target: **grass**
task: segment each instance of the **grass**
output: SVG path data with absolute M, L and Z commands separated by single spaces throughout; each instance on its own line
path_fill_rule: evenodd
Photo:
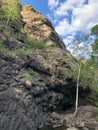
M 42 42 L 40 42 L 31 38 L 28 38 L 28 36 L 25 40 L 25 44 L 26 44 L 30 47 L 34 48 L 35 49 L 46 49 L 48 46 Z
M 46 86 L 44 82 L 42 81 L 35 81 L 34 84 L 34 86 L 43 87 L 45 87 Z
M 31 55 L 33 51 L 33 49 L 31 48 L 24 48 L 26 49 L 22 48 L 18 48 L 11 50 L 5 45 L 4 45 L 2 41 L 0 39 L 0 52 L 6 55 L 10 55 L 23 59 L 27 58 L 26 57 L 26 55 Z
M 71 77 L 75 77 L 76 73 L 75 71 L 70 69 L 65 66 L 66 67 L 62 67 L 60 71 L 60 75 L 62 78 L 66 77 L 64 78 L 68 77 L 66 78 Z
M 42 42 L 40 42 L 31 38 L 26 37 L 25 42 L 25 44 L 28 46 L 25 48 L 16 48 L 12 50 L 10 49 L 5 45 L 4 45 L 2 41 L 0 39 L 0 52 L 6 55 L 10 55 L 23 59 L 27 58 L 26 57 L 26 55 L 31 55 L 33 53 L 34 49 L 38 49 L 49 50 L 50 48 L 53 49 L 49 46 L 48 46 Z
M 29 81 L 32 82 L 32 78 L 30 74 L 28 72 L 24 72 L 26 73 L 22 73 L 24 74 L 22 75 L 24 79 Z
M 9 55 L 10 54 L 10 50 L 7 46 L 6 48 L 6 44 L 5 46 L 1 40 L 0 41 L 0 52 L 6 54 L 4 55 Z
M 26 55 L 31 55 L 33 51 L 33 49 L 31 48 L 24 48 L 26 49 L 22 48 L 17 48 L 11 51 L 11 53 L 12 55 L 22 59 L 25 59 L 26 57 Z
M 18 48 L 16 49 L 15 49 L 11 51 L 12 55 L 22 59 L 25 59 L 26 55 L 25 50 L 23 49 Z
M 32 68 L 28 68 L 28 73 L 32 75 L 34 75 L 35 72 L 34 71 Z

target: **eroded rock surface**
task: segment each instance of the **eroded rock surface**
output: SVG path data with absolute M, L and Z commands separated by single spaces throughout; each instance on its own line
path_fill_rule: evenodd
M 25 27 L 24 27 L 30 35 L 33 38 L 39 41 L 44 41 L 45 44 L 50 45 L 59 46 L 61 48 L 65 49 L 65 46 L 62 40 L 59 36 L 55 31 L 50 21 L 46 18 L 40 13 L 33 9 L 31 5 L 27 4 L 23 6 L 22 9 L 21 14 L 23 18 L 23 20 L 25 23 Z
M 24 5 L 21 12 L 23 19 L 21 18 L 14 21 L 10 19 L 7 27 L 5 28 L 6 23 L 7 19 L 3 18 L 0 22 L 0 130 L 39 130 L 43 125 L 46 119 L 50 118 L 51 113 L 55 112 L 56 113 L 64 112 L 74 107 L 75 102 L 76 84 L 76 74 L 74 73 L 76 70 L 76 66 L 77 62 L 66 49 L 63 42 L 58 35 L 54 30 L 50 22 L 38 12 L 34 10 L 31 6 L 27 4 L 28 5 Z M 44 41 L 45 44 L 56 46 L 51 48 L 43 49 L 34 48 L 26 43 L 25 42 L 26 34 L 24 34 L 28 32 L 31 37 L 40 41 Z M 79 96 L 80 94 L 79 103 L 80 105 L 85 104 L 83 101 L 90 103 L 87 98 L 91 93 L 90 89 L 83 89 L 82 84 L 79 88 Z M 62 118 L 57 115 L 58 121 L 62 123 Z M 54 114 L 55 118 L 56 120 L 56 114 Z M 23 32 L 25 28 L 26 32 Z
M 62 114 L 53 112 L 51 115 L 51 118 L 50 116 L 49 121 L 48 119 L 46 123 L 47 127 L 46 128 L 49 128 L 50 125 L 52 129 L 53 127 L 54 129 L 55 130 L 57 129 L 62 130 L 64 129 L 69 130 L 97 130 L 98 128 L 98 123 L 96 119 L 97 115 L 96 111 L 96 107 L 92 106 L 80 106 L 78 109 L 77 115 L 75 117 L 74 115 L 74 111 L 71 111 L 66 114 Z M 44 128 L 42 129 L 43 130 L 44 130 Z M 50 128 L 49 130 L 51 130 Z

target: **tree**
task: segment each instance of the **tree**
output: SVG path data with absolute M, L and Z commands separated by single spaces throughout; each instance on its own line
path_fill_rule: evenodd
M 89 61 L 91 66 L 93 67 L 94 75 L 94 81 L 96 84 L 96 89 L 98 89 L 98 24 L 96 25 L 95 26 L 91 28 L 91 36 L 92 34 L 95 38 L 95 39 L 91 46 L 92 47 L 92 51 L 91 56 Z
M 82 34 L 81 33 L 77 33 L 74 38 L 72 44 L 70 44 L 71 50 L 73 50 L 72 54 L 74 55 L 77 61 L 77 73 L 76 90 L 76 95 L 75 108 L 74 117 L 77 113 L 78 108 L 79 92 L 79 87 L 81 83 L 83 85 L 81 86 L 88 87 L 92 87 L 93 91 L 94 90 L 98 89 L 98 25 L 97 25 L 91 29 L 91 34 Z M 92 38 L 91 35 L 92 34 L 95 38 L 95 42 Z M 94 42 L 91 45 L 91 43 L 93 40 Z
M 96 25 L 95 26 L 91 28 L 91 34 L 96 35 L 98 36 L 98 24 Z
M 77 113 L 78 107 L 79 93 L 80 78 L 81 73 L 81 69 L 83 64 L 82 63 L 84 59 L 85 61 L 86 56 L 89 55 L 89 51 L 88 47 L 89 43 L 88 45 L 88 39 L 89 35 L 88 34 L 84 35 L 84 34 L 79 33 L 77 34 L 76 35 L 74 39 L 73 38 L 73 43 L 71 45 L 71 49 L 73 49 L 73 53 L 77 61 L 77 74 L 76 89 L 76 95 L 75 108 L 74 117 Z
M 20 5 L 19 7 L 20 0 L 5 0 L 5 3 L 3 4 L 1 8 L 4 13 L 6 18 L 7 18 L 6 27 L 8 25 L 10 18 L 11 20 L 15 20 L 19 18 L 20 18 Z
M 92 50 L 91 59 L 90 60 L 93 66 L 97 68 L 98 68 L 98 25 L 95 25 L 95 26 L 91 28 L 91 35 L 94 35 L 95 36 L 95 40 L 92 44 L 91 47 L 92 45 Z

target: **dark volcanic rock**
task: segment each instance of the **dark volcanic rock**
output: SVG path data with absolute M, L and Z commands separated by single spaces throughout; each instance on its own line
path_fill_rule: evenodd
M 76 71 L 76 61 L 66 49 L 63 42 L 53 28 L 49 20 L 44 17 L 39 13 L 33 9 L 30 5 L 24 5 L 21 13 L 23 17 L 17 20 L 9 20 L 7 27 L 5 27 L 7 20 L 5 17 L 3 20 L 0 20 L 0 130 L 39 130 L 43 125 L 46 119 L 50 118 L 51 112 L 56 112 L 60 113 L 70 109 L 74 106 L 75 102 L 76 86 L 76 76 L 74 72 Z M 53 48 L 42 49 L 34 48 L 24 41 L 28 33 L 31 37 L 40 41 L 44 41 L 48 45 L 53 45 Z M 86 98 L 86 94 L 87 95 L 91 94 L 89 90 L 83 89 L 83 87 L 79 85 L 80 106 L 84 100 L 89 103 Z M 54 118 L 60 121 L 61 117 L 60 118 L 54 114 Z M 24 31 L 26 28 L 26 32 Z M 1 7 L 1 2 L 0 5 Z
M 21 73 L 22 72 L 18 70 L 18 66 L 17 63 L 14 63 L 12 64 L 13 61 L 11 61 L 10 62 L 9 57 L 3 57 L 3 58 L 7 59 L 5 60 L 1 58 L 0 59 L 0 130 L 30 130 L 34 129 L 36 130 L 43 122 L 45 115 L 40 104 L 42 102 L 39 97 L 34 98 L 34 97 L 33 93 L 29 90 L 27 89 L 25 85 L 22 85 L 22 83 L 20 80 L 21 76 L 19 78 L 19 76 Z M 17 80 L 13 77 L 17 77 L 18 79 Z M 16 76 L 18 75 L 18 77 Z
M 70 108 L 74 105 L 75 99 L 75 82 L 70 77 L 68 81 L 65 77 L 62 79 L 58 78 L 59 72 L 63 63 L 69 63 L 72 61 L 67 61 L 67 58 L 65 58 L 69 53 L 67 55 L 66 51 L 62 51 L 62 53 L 58 48 L 57 51 L 56 50 L 51 50 L 55 52 L 56 53 L 50 52 L 52 51 L 44 52 L 40 50 L 35 54 L 25 60 L 10 56 L 5 56 L 5 55 L 1 53 L 0 56 L 0 130 L 33 130 L 37 130 L 37 129 L 42 127 L 45 121 L 49 116 L 49 113 L 55 111 L 59 112 L 64 111 Z M 61 57 L 56 59 L 57 55 L 56 52 L 59 53 L 63 56 L 61 61 Z M 38 60 L 40 56 L 44 59 L 41 63 L 42 59 Z M 51 59 L 52 57 L 56 57 L 54 61 Z M 76 63 L 73 59 L 74 64 L 69 64 L 72 66 Z M 45 56 L 48 52 L 47 60 Z M 41 56 L 37 55 L 37 53 L 40 54 L 40 55 Z M 51 58 L 50 59 L 50 54 L 51 54 Z

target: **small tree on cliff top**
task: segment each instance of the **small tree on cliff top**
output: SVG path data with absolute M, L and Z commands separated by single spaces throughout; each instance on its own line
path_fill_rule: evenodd
M 15 20 L 19 18 L 20 18 L 20 7 L 19 6 L 20 0 L 5 0 L 5 2 L 2 6 L 1 8 L 4 13 L 6 18 L 7 18 L 6 27 L 8 25 L 10 18 L 11 20 Z

